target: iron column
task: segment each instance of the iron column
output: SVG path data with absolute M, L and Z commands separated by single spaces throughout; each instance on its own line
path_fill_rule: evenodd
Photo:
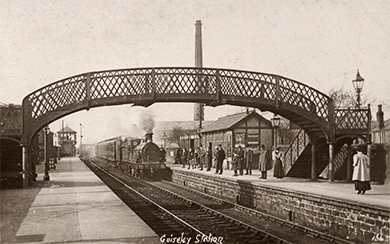
M 316 181 L 317 179 L 317 173 L 316 156 L 316 150 L 315 139 L 312 139 L 311 150 L 311 168 L 311 180 Z
M 50 179 L 49 172 L 48 174 L 49 167 L 49 163 L 48 144 L 48 140 L 47 136 L 50 131 L 48 126 L 45 126 L 43 132 L 44 150 L 44 162 L 45 166 L 44 169 L 44 173 L 43 180 L 45 181 L 49 181 Z

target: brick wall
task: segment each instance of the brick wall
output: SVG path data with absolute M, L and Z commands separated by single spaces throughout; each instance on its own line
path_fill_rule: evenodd
M 387 209 L 344 202 L 339 200 L 306 193 L 301 193 L 276 187 L 253 185 L 249 182 L 222 179 L 173 169 L 172 181 L 180 185 L 184 185 L 224 199 L 228 201 L 250 207 L 256 208 L 275 216 L 298 223 L 302 225 L 340 237 L 367 242 L 370 242 L 374 236 L 390 240 L 389 227 L 389 221 L 390 211 Z

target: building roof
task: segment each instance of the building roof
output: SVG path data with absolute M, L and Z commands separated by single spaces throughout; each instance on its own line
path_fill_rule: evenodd
M 386 131 L 390 130 L 390 119 L 384 121 L 384 127 L 380 129 L 379 130 L 379 125 L 378 121 L 371 121 L 371 131 L 373 132 L 382 131 Z
M 253 111 L 248 114 L 247 112 L 239 113 L 234 114 L 221 117 L 216 121 L 204 127 L 205 128 L 201 131 L 204 132 L 209 132 L 216 131 L 227 130 L 231 128 L 240 122 L 247 118 L 251 116 L 257 116 L 261 119 L 271 124 L 269 121 L 255 111 Z
M 77 133 L 77 132 L 67 126 L 57 132 L 58 133 Z
M 158 121 L 154 129 L 156 131 L 170 131 L 174 129 L 175 128 L 180 128 L 184 131 L 191 131 L 196 130 L 199 126 L 199 121 Z M 203 127 L 207 126 L 212 123 L 214 123 L 214 121 L 203 121 L 202 123 Z

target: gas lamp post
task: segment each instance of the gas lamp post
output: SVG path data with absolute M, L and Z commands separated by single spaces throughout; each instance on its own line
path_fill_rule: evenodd
M 274 129 L 274 147 L 276 150 L 277 146 L 277 130 L 280 124 L 280 117 L 276 114 L 275 113 L 273 118 L 271 118 L 272 125 Z
M 360 70 L 357 70 L 356 79 L 354 80 L 352 80 L 353 85 L 357 95 L 357 103 L 356 107 L 359 109 L 361 105 L 361 99 L 360 94 L 362 90 L 364 83 L 364 78 L 361 77 L 359 71 Z
M 54 133 L 54 162 L 56 165 L 57 161 L 57 133 Z
M 164 131 L 163 138 L 164 150 L 166 150 L 166 144 L 167 136 L 165 132 Z

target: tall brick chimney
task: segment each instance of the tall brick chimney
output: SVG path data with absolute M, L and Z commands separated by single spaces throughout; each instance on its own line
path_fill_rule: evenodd
M 384 127 L 384 114 L 382 110 L 382 105 L 380 105 L 382 104 L 378 105 L 378 110 L 376 114 L 378 124 L 378 128 L 381 129 Z
M 197 20 L 195 26 L 196 26 L 195 37 L 195 67 L 202 67 L 203 65 L 202 60 L 203 62 L 202 53 L 202 30 L 201 28 L 202 24 L 200 20 Z
M 195 26 L 196 26 L 195 37 L 195 67 L 197 68 L 201 68 L 203 67 L 202 48 L 202 32 L 201 28 L 202 24 L 200 20 L 197 20 Z M 202 128 L 202 122 L 204 119 L 204 104 L 202 103 L 198 103 L 194 105 L 194 121 L 199 121 L 199 128 Z M 203 81 L 199 80 L 197 85 L 202 86 Z

